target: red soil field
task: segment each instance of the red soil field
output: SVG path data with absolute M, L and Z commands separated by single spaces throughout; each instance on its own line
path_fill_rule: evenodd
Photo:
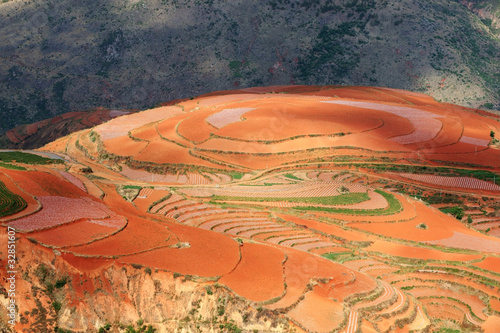
M 112 138 L 104 141 L 104 148 L 109 152 L 116 155 L 121 156 L 135 156 L 140 153 L 144 149 L 145 149 L 148 144 L 147 142 L 133 140 L 127 136 L 119 136 L 121 137 Z
M 286 315 L 301 326 L 304 327 L 310 331 L 317 332 L 330 332 L 339 326 L 342 322 L 344 318 L 343 307 L 342 305 L 330 299 L 322 297 L 314 292 L 308 292 L 303 300 Z
M 312 220 L 308 220 L 300 218 L 290 215 L 277 214 L 277 216 L 287 221 L 292 222 L 300 226 L 304 226 L 310 229 L 317 230 L 328 234 L 333 235 L 344 238 L 350 241 L 367 241 L 371 239 L 368 235 L 358 232 L 354 230 L 346 230 L 337 225 L 331 224 L 322 223 L 317 221 Z
M 168 224 L 169 230 L 174 233 L 181 243 L 189 243 L 189 247 L 179 248 L 166 247 L 139 254 L 121 258 L 119 262 L 128 263 L 134 263 L 166 270 L 183 274 L 210 277 L 221 276 L 229 273 L 235 268 L 240 259 L 240 252 L 238 243 L 230 238 L 217 233 L 200 229 L 174 224 Z
M 416 217 L 411 220 L 406 222 L 390 223 L 349 223 L 349 226 L 358 229 L 369 231 L 373 233 L 395 238 L 417 241 L 436 241 L 450 237 L 457 231 L 474 235 L 482 235 L 478 233 L 466 228 L 461 222 L 450 216 L 444 214 L 427 206 L 421 202 L 412 200 L 416 210 Z M 427 229 L 420 229 L 416 227 L 423 222 L 427 227 Z
M 135 154 L 134 159 L 138 161 L 147 161 L 160 164 L 166 163 L 177 164 L 187 164 L 207 166 L 213 168 L 220 168 L 220 166 L 190 155 L 188 149 L 162 139 L 158 139 L 148 144 L 142 151 Z M 160 154 L 159 152 L 164 152 Z
M 415 144 L 415 148 L 424 148 L 423 153 L 433 153 L 436 147 L 445 147 L 456 144 L 460 140 L 464 126 L 458 119 L 448 118 L 443 117 L 438 119 L 443 125 L 440 131 L 434 139 Z
M 201 142 L 206 140 L 210 138 L 210 133 L 214 132 L 214 127 L 205 121 L 206 118 L 215 113 L 217 113 L 217 110 L 205 108 L 195 113 L 191 113 L 185 117 L 181 120 L 177 122 L 177 126 L 176 130 L 179 136 L 183 137 L 192 142 Z M 158 127 L 160 130 L 160 125 Z
M 492 309 L 498 312 L 500 312 L 500 300 L 492 297 L 491 299 L 490 297 L 490 305 Z
M 497 333 L 500 326 L 500 316 L 490 316 L 481 326 L 484 330 L 485 333 Z
M 216 128 L 219 129 L 223 127 L 232 123 L 242 121 L 242 116 L 246 113 L 250 111 L 254 110 L 254 108 L 237 108 L 233 109 L 224 109 L 206 118 L 205 121 Z
M 132 137 L 142 140 L 151 141 L 158 139 L 160 139 L 160 137 L 157 131 L 156 127 L 157 123 L 153 123 L 147 124 L 146 125 L 136 128 L 130 131 Z
M 110 212 L 105 205 L 87 198 L 71 198 L 55 196 L 40 196 L 38 198 L 43 208 L 34 214 L 11 221 L 8 225 L 22 231 L 28 232 L 31 231 L 45 229 L 53 227 L 83 218 L 96 218 L 101 219 L 110 216 Z
M 80 254 L 94 256 L 117 256 L 128 255 L 171 245 L 177 243 L 177 239 L 167 227 L 140 217 L 123 213 L 128 220 L 127 226 L 122 230 L 116 234 L 106 238 L 87 245 L 67 247 L 67 251 Z
M 320 257 L 289 248 L 283 247 L 282 249 L 286 254 L 288 258 L 284 265 L 285 281 L 287 285 L 285 296 L 279 302 L 266 306 L 272 309 L 284 308 L 293 304 L 304 292 L 311 278 L 316 279 L 325 278 L 336 283 L 342 281 L 351 279 L 352 275 L 356 276 L 356 281 L 348 286 L 344 286 L 343 282 L 339 285 L 333 288 L 327 289 L 322 293 L 334 293 L 327 296 L 332 297 L 340 302 L 353 291 L 360 292 L 371 290 L 376 286 L 375 281 L 363 274 L 356 273 L 344 266 Z
M 159 200 L 167 196 L 170 192 L 165 190 L 156 190 L 148 189 L 152 191 L 151 194 L 147 195 L 148 196 L 142 198 L 141 193 L 135 198 L 134 203 L 140 211 L 145 212 L 147 212 L 150 205 Z M 165 200 L 164 202 L 157 204 L 160 205 L 165 205 Z M 152 213 L 156 211 L 152 209 Z M 140 190 L 143 191 L 144 189 Z
M 436 289 L 420 288 L 415 288 L 410 291 L 414 296 L 418 298 L 427 297 L 437 297 L 441 296 L 453 298 L 457 298 L 457 294 L 454 290 L 442 289 L 438 287 Z M 480 318 L 480 319 L 485 320 L 487 317 L 483 312 L 485 305 L 478 296 L 470 295 L 461 293 L 459 299 L 466 304 L 470 306 L 474 314 Z
M 285 259 L 285 255 L 281 250 L 268 246 L 258 244 L 246 243 L 240 247 L 241 255 L 241 260 L 234 270 L 222 277 L 219 282 L 226 285 L 237 294 L 250 300 L 259 302 L 269 300 L 282 295 L 284 291 L 283 263 Z
M 500 239 L 498 238 L 486 236 L 478 232 L 476 234 L 468 233 L 463 233 L 459 231 L 454 230 L 452 236 L 448 238 L 438 240 L 428 241 L 428 243 L 433 244 L 443 245 L 448 247 L 457 248 L 467 249 L 484 252 L 489 252 L 493 253 L 500 254 Z
M 458 305 L 455 301 L 455 304 L 446 304 L 438 299 L 423 299 L 419 301 L 425 306 L 430 317 L 456 321 L 457 322 L 461 322 L 466 312 L 462 309 L 457 306 Z
M 87 192 L 87 191 L 82 181 L 73 175 L 67 172 L 63 171 L 59 171 L 59 172 L 65 179 L 69 181 L 74 185 L 82 190 L 82 191 Z
M 126 221 L 122 216 L 121 223 L 112 223 L 117 224 L 116 226 L 106 225 L 112 221 L 105 220 L 100 224 L 92 222 L 92 220 L 88 221 L 80 221 L 61 226 L 53 230 L 48 230 L 34 233 L 29 235 L 29 237 L 47 245 L 59 247 L 72 246 L 89 243 L 109 236 L 122 228 L 126 226 Z M 116 218 L 112 218 L 114 221 Z
M 278 106 L 274 101 L 263 101 L 258 104 L 259 108 L 245 114 L 245 122 L 230 124 L 215 133 L 221 136 L 250 140 L 281 140 L 295 136 L 302 135 L 345 133 L 357 133 L 377 128 L 383 124 L 377 112 L 366 111 L 363 116 L 359 118 L 358 109 L 344 106 L 339 107 L 307 100 L 299 100 L 291 97 L 286 99 L 280 99 Z M 248 103 L 243 102 L 234 105 L 240 107 L 250 107 L 256 104 L 255 100 Z M 240 130 L 243 125 L 246 131 Z
M 156 124 L 157 132 L 161 135 L 159 136 L 178 143 L 184 146 L 189 147 L 193 147 L 193 143 L 190 141 L 182 137 L 177 134 L 177 124 L 182 120 L 188 117 L 190 114 L 183 114 L 161 121 Z
M 99 126 L 95 127 L 95 131 L 100 135 L 103 141 L 122 136 L 126 136 L 129 131 L 146 124 L 168 118 L 176 115 L 182 113 L 179 107 L 161 107 L 159 108 L 152 109 L 137 113 L 119 117 Z

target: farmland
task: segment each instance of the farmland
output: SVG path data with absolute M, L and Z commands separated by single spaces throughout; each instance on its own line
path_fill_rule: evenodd
M 33 291 L 49 305 L 59 301 L 62 308 L 53 314 L 61 328 L 78 331 L 97 331 L 107 323 L 118 331 L 120 321 L 134 326 L 139 319 L 163 332 L 194 331 L 239 332 L 439 332 L 447 330 L 496 333 L 492 328 L 500 316 L 500 272 L 498 268 L 500 253 L 500 151 L 488 141 L 491 131 L 500 133 L 500 123 L 487 113 L 444 105 L 424 95 L 382 88 L 287 86 L 215 93 L 124 116 L 90 129 L 79 131 L 45 146 L 41 151 L 64 156 L 64 163 L 39 164 L 15 161 L 23 170 L 0 168 L 2 233 L 10 226 L 17 232 L 24 276 L 32 276 L 20 287 L 22 318 L 15 329 L 39 326 Z M 59 290 L 42 262 L 67 277 L 68 284 Z M 71 320 L 64 319 L 62 312 L 72 312 Z M 40 292 L 33 286 L 35 282 L 43 286 Z

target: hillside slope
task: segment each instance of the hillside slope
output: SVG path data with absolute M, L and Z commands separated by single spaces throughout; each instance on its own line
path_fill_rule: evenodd
M 96 107 L 119 108 L 145 108 L 172 99 L 189 97 L 216 90 L 283 84 L 327 84 L 372 85 L 406 89 L 431 94 L 437 99 L 471 107 L 498 108 L 500 95 L 500 48 L 497 13 L 493 2 L 479 1 L 341 0 L 333 3 L 323 0 L 223 1 L 219 0 L 137 1 L 124 2 L 59 0 L 50 2 L 39 0 L 32 1 L 12 0 L 0 3 L 0 34 L 5 37 L 0 40 L 0 133 L 19 125 L 35 122 L 64 112 L 90 109 Z
M 475 332 L 496 333 L 500 316 L 500 205 L 500 178 L 499 115 L 439 102 L 426 95 L 384 87 L 296 86 L 263 87 L 216 92 L 121 117 L 56 140 L 34 153 L 0 152 L 0 250 L 14 242 L 18 261 L 0 267 L 0 275 L 15 274 L 17 315 L 12 325 L 3 324 L 11 314 L 8 287 L 0 288 L 0 332 L 110 332 L 205 333 L 250 332 L 277 333 L 348 332 Z M 0 260 L 6 263 L 7 251 L 2 250 Z

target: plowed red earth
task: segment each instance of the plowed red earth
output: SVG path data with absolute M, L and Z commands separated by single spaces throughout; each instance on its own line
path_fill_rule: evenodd
M 230 238 L 217 233 L 196 228 L 182 226 L 175 224 L 169 224 L 169 229 L 176 235 L 180 242 L 188 243 L 189 247 L 180 248 L 170 247 L 166 247 L 135 255 L 128 256 L 120 259 L 120 262 L 127 263 L 134 263 L 189 275 L 208 277 L 222 276 L 233 270 L 239 262 L 240 256 L 239 244 Z
M 284 290 L 283 263 L 285 259 L 285 254 L 280 250 L 272 247 L 257 244 L 245 243 L 240 247 L 241 253 L 241 260 L 233 271 L 223 276 L 219 281 L 229 287 L 237 294 L 253 301 L 265 301 L 282 295 Z
M 496 257 L 488 257 L 479 263 L 474 264 L 475 266 L 492 271 L 499 273 L 500 273 L 500 258 Z
M 87 245 L 68 247 L 67 251 L 85 255 L 100 256 L 111 256 L 128 255 L 142 252 L 157 248 L 168 246 L 177 243 L 177 238 L 166 226 L 139 216 L 139 212 L 129 203 L 124 203 L 123 199 L 115 192 L 113 187 L 108 185 L 103 187 L 106 193 L 105 202 L 110 208 L 118 212 L 128 220 L 127 226 L 122 230 L 116 234 L 102 240 L 97 241 Z
M 71 246 L 89 243 L 99 239 L 102 239 L 119 230 L 119 228 L 101 225 L 87 221 L 81 221 L 62 226 L 54 230 L 43 231 L 30 234 L 30 238 L 34 239 L 44 244 L 58 247 Z M 125 223 L 121 226 L 124 227 Z
M 136 141 L 128 137 L 117 137 L 104 141 L 104 148 L 109 152 L 116 155 L 121 156 L 135 156 L 139 154 L 143 149 L 145 149 L 148 143 L 143 141 Z
M 300 226 L 301 225 L 306 227 L 310 229 L 317 230 L 328 234 L 333 235 L 344 238 L 351 241 L 366 241 L 371 240 L 369 236 L 360 232 L 352 231 L 343 229 L 336 225 L 323 223 L 312 220 L 308 220 L 300 218 L 290 215 L 277 215 L 287 221 L 292 222 Z
M 416 209 L 415 218 L 405 222 L 385 223 L 349 223 L 349 226 L 358 229 L 369 231 L 373 233 L 395 238 L 417 241 L 427 241 L 444 239 L 453 236 L 454 230 L 466 233 L 474 233 L 474 231 L 468 229 L 461 223 L 453 217 L 446 215 L 427 206 L 421 202 L 411 200 Z M 426 225 L 427 229 L 418 228 L 416 227 L 423 223 Z
M 316 332 L 329 332 L 333 330 L 341 324 L 344 318 L 343 305 L 332 300 L 319 295 L 313 291 L 306 294 L 304 299 L 294 308 L 288 313 L 288 316 L 302 326 L 311 331 Z

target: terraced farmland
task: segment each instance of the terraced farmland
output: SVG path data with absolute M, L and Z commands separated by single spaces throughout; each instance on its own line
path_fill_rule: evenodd
M 4 183 L 0 181 L 0 217 L 12 215 L 24 209 L 27 205 L 26 201 L 20 196 L 13 193 L 8 189 Z
M 71 135 L 46 146 L 44 150 L 65 155 L 66 165 L 28 165 L 26 171 L 1 169 L 0 179 L 7 185 L 0 188 L 4 196 L 2 233 L 9 227 L 16 229 L 20 249 L 26 248 L 22 258 L 23 275 L 31 277 L 22 283 L 23 303 L 19 307 L 24 319 L 15 326 L 18 331 L 39 325 L 33 291 L 48 305 L 61 302 L 60 312 L 54 312 L 62 329 L 73 329 L 61 320 L 63 312 L 85 331 L 98 331 L 108 323 L 119 331 L 118 321 L 134 324 L 140 319 L 164 332 L 398 332 L 475 332 L 498 333 L 493 329 L 500 318 L 500 237 L 500 191 L 495 179 L 500 170 L 500 151 L 489 139 L 491 131 L 500 133 L 498 119 L 485 113 L 442 104 L 427 96 L 374 87 L 312 87 L 294 86 L 217 93 L 126 116 Z M 38 267 L 42 262 L 63 272 L 71 283 L 58 292 L 47 283 L 51 276 Z M 17 197 L 25 199 L 27 207 L 22 213 L 10 208 Z M 458 218 L 446 212 L 464 212 Z

